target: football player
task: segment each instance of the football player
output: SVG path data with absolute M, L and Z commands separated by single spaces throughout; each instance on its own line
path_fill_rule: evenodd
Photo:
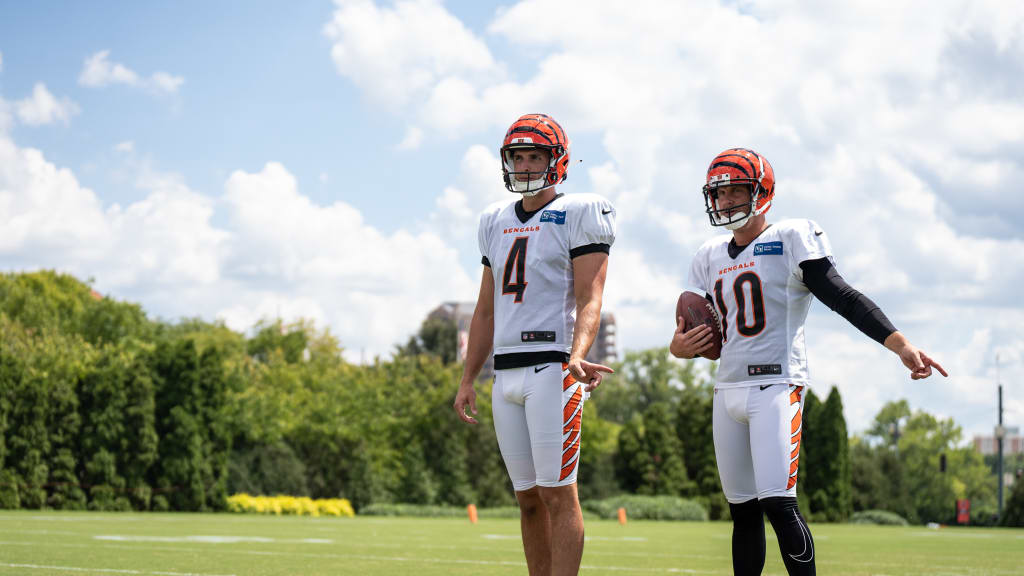
M 465 410 L 477 411 L 473 384 L 493 344 L 495 377 L 492 392 L 492 411 L 497 440 L 521 510 L 521 530 L 530 575 L 577 574 L 583 549 L 583 524 L 575 482 L 579 464 L 582 409 L 586 396 L 601 383 L 603 373 L 613 371 L 608 367 L 583 360 L 599 328 L 601 306 L 609 252 L 615 238 L 615 208 L 606 200 L 593 194 L 558 194 L 555 186 L 566 179 L 571 145 L 561 125 L 545 114 L 527 114 L 515 121 L 507 132 L 500 150 L 505 187 L 522 197 L 514 202 L 501 202 L 486 209 L 480 217 L 479 240 L 483 269 L 479 295 L 470 328 L 466 363 L 453 409 L 468 423 L 477 423 Z
M 765 216 L 771 205 L 775 190 L 774 171 L 766 158 L 751 150 L 734 147 L 716 156 L 708 169 L 703 192 L 711 225 L 732 232 L 714 237 L 701 246 L 692 260 L 687 289 L 706 296 L 717 308 L 723 339 L 713 401 L 713 437 L 720 478 L 733 520 L 732 555 L 735 575 L 760 575 L 766 557 L 763 515 L 767 516 L 776 533 L 785 566 L 790 575 L 815 574 L 814 542 L 797 506 L 796 491 L 803 403 L 809 380 L 803 327 L 813 295 L 871 338 L 898 355 L 913 380 L 930 377 L 933 368 L 947 377 L 943 368 L 896 330 L 876 304 L 846 283 L 836 269 L 828 237 L 814 220 L 792 219 L 769 224 Z M 679 358 L 692 358 L 711 348 L 713 331 L 705 324 L 684 332 L 683 318 L 677 318 L 677 327 L 669 348 Z

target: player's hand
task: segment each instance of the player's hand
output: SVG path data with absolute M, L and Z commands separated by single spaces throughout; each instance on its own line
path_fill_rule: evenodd
M 895 331 L 887 337 L 883 343 L 884 346 L 898 355 L 903 363 L 911 372 L 911 379 L 916 380 L 926 378 L 932 374 L 932 366 L 945 377 L 949 374 L 943 369 L 941 365 L 932 359 L 922 351 L 910 343 L 908 339 L 899 332 Z
M 903 363 L 911 372 L 911 378 L 914 380 L 923 379 L 931 376 L 933 367 L 946 378 L 948 374 L 939 363 L 914 346 L 908 343 L 899 353 L 900 358 Z
M 603 378 L 603 373 L 614 373 L 613 368 L 599 364 L 587 362 L 581 358 L 570 358 L 568 365 L 568 370 L 577 382 L 584 383 L 584 391 L 589 392 L 593 390 L 599 386 Z
M 692 359 L 713 346 L 713 340 L 714 334 L 712 330 L 709 326 L 702 324 L 689 330 L 684 332 L 685 323 L 682 316 L 677 316 L 677 326 L 670 347 L 670 351 L 674 356 L 681 358 Z
M 458 416 L 464 421 L 471 424 L 476 424 L 477 420 L 466 413 L 467 404 L 473 415 L 477 414 L 476 399 L 476 393 L 472 383 L 466 384 L 465 383 L 460 386 L 454 402 L 453 407 Z

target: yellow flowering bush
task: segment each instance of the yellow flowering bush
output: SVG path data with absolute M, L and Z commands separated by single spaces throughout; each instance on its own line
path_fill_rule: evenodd
M 244 493 L 228 497 L 228 511 L 238 513 L 249 513 L 283 515 L 304 515 L 316 517 L 323 516 L 354 517 L 355 513 L 348 499 L 318 499 L 314 500 L 307 497 L 279 496 L 254 496 Z

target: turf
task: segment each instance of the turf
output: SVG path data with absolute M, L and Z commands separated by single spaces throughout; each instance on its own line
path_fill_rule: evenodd
M 526 574 L 516 520 L 483 519 L 475 526 L 462 519 L 437 519 L 360 517 L 354 519 L 193 514 L 68 513 L 21 511 L 0 513 L 0 575 L 106 575 L 129 574 L 173 576 L 254 575 L 369 575 L 412 574 L 416 576 L 488 574 Z M 813 524 L 818 573 L 832 575 L 1001 575 L 1024 574 L 1024 530 L 956 528 L 889 527 Z M 587 538 L 581 574 L 730 574 L 730 524 L 722 523 L 629 522 L 625 527 L 610 521 L 587 522 Z M 764 574 L 785 575 L 772 531 L 768 526 L 768 557 Z

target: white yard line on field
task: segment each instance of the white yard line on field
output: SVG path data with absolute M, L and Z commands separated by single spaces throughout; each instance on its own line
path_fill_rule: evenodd
M 121 574 L 144 575 L 175 576 L 237 576 L 232 574 L 228 575 L 209 574 L 163 571 L 147 571 L 127 569 L 99 568 L 93 568 L 65 566 L 25 564 L 6 563 L 0 562 L 0 567 L 18 568 L 46 570 L 53 570 L 69 572 L 83 572 L 102 573 Z
M 445 564 L 526 567 L 525 561 L 497 561 L 440 558 L 351 554 L 315 553 L 239 550 L 217 548 L 218 554 L 234 554 L 254 556 L 268 556 L 337 559 L 357 559 L 369 561 L 400 563 Z M 633 566 L 609 566 L 581 565 L 581 570 L 615 572 L 639 572 L 657 574 L 729 574 L 732 570 L 694 570 L 678 568 L 644 568 Z M 79 548 L 83 547 L 137 550 L 141 549 L 170 552 L 202 552 L 210 550 L 199 548 L 108 545 L 94 545 L 68 544 L 48 542 L 0 542 L 0 545 L 16 545 L 50 547 L 54 546 Z M 141 574 L 159 574 L 165 576 L 222 576 L 220 575 L 187 575 L 183 573 L 127 571 L 114 572 L 110 573 Z M 88 571 L 88 569 L 72 569 L 72 571 Z
M 100 540 L 134 542 L 165 542 L 176 543 L 180 542 L 191 543 L 225 543 L 229 544 L 238 543 L 280 543 L 321 544 L 332 544 L 334 540 L 315 538 L 293 539 L 281 539 L 266 537 L 248 536 L 212 535 L 162 536 L 128 535 L 94 535 L 93 539 Z

